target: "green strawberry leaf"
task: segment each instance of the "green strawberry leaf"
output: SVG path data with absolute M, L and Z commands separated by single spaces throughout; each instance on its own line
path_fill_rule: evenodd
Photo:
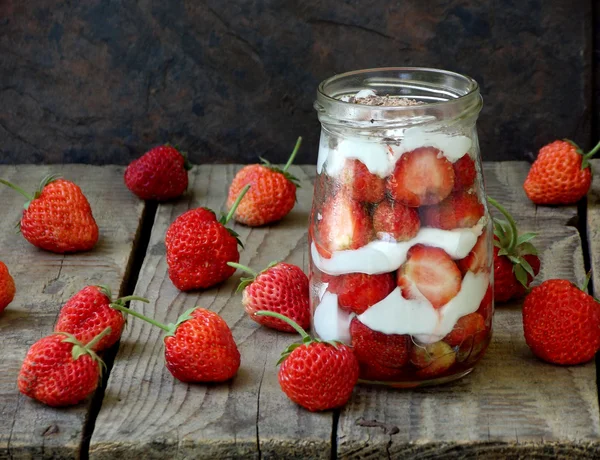
M 527 273 L 524 268 L 520 265 L 516 265 L 513 267 L 513 271 L 517 280 L 526 288 L 528 287 L 527 284 Z
M 521 263 L 521 258 L 517 256 L 509 255 L 508 256 L 507 256 L 509 259 L 513 264 L 517 265 Z
M 527 260 L 521 257 L 520 260 L 520 264 L 527 273 L 533 277 L 531 278 L 535 277 L 535 274 L 533 269 Z
M 537 255 L 538 253 L 537 249 L 535 247 L 532 243 L 526 242 L 527 243 L 523 243 L 519 246 L 518 251 L 520 255 Z
M 520 245 L 529 241 L 537 236 L 537 234 L 532 232 L 528 232 L 520 235 L 517 240 L 517 245 Z
M 236 293 L 238 293 L 242 291 L 256 279 L 253 277 L 243 277 L 241 278 L 240 279 L 240 283 L 236 289 Z
M 508 255 L 508 250 L 506 248 L 502 248 L 498 251 L 498 255 L 501 256 Z
M 226 227 L 227 231 L 234 237 L 239 245 L 243 248 L 244 248 L 244 246 L 239 237 L 239 234 L 232 229 L 228 227 Z

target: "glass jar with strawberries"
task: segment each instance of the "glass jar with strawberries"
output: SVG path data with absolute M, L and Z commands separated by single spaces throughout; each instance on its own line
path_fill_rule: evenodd
M 338 341 L 351 345 L 360 364 L 360 378 L 364 381 L 400 387 L 410 387 L 448 382 L 468 374 L 483 355 L 491 339 L 493 306 L 492 283 L 493 263 L 491 219 L 488 212 L 475 123 L 482 106 L 477 83 L 469 77 L 446 71 L 418 68 L 386 68 L 356 71 L 335 76 L 320 84 L 315 104 L 322 126 L 309 237 L 311 302 L 314 332 L 320 339 Z

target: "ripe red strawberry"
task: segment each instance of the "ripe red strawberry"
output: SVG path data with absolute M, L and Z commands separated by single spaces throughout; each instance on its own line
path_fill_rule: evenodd
M 395 289 L 396 284 L 393 273 L 387 273 L 375 275 L 370 275 L 359 273 L 353 273 L 330 278 L 328 290 L 333 293 L 338 295 L 338 304 L 340 308 L 358 314 L 364 313 L 368 308 L 384 299 Z
M 125 322 L 125 315 L 111 306 L 115 304 L 124 306 L 127 301 L 138 300 L 148 303 L 147 299 L 134 296 L 125 297 L 112 301 L 112 295 L 109 286 L 87 286 L 70 298 L 61 309 L 54 329 L 57 333 L 61 332 L 70 334 L 83 343 L 91 342 L 93 338 L 110 326 L 111 333 L 106 335 L 92 347 L 94 351 L 102 351 L 114 345 L 120 338 Z
M 151 200 L 164 201 L 178 197 L 184 193 L 188 186 L 188 172 L 192 167 L 187 158 L 186 154 L 167 144 L 153 148 L 137 159 L 130 163 L 125 172 L 124 178 L 126 186 L 136 195 L 143 200 Z
M 515 221 L 509 213 L 495 200 L 488 196 L 488 201 L 494 206 L 506 217 L 507 221 L 495 220 L 494 257 L 494 301 L 503 302 L 521 297 L 525 294 L 530 284 L 540 269 L 540 261 L 537 255 L 537 250 L 530 241 L 535 237 L 535 233 L 526 233 L 519 236 Z
M 127 309 L 120 305 L 114 305 L 113 308 L 139 318 L 164 330 L 166 334 L 164 338 L 166 366 L 173 376 L 183 382 L 221 382 L 231 379 L 238 371 L 240 364 L 240 354 L 227 323 L 217 314 L 211 311 L 198 307 L 191 308 L 178 318 L 177 322 L 166 325 L 152 319 L 134 310 Z
M 318 251 L 322 257 L 330 258 L 334 251 L 353 249 L 357 249 L 367 244 L 371 241 L 373 234 L 371 219 L 364 205 L 350 198 L 347 194 L 341 192 L 327 200 L 322 210 L 321 219 L 317 215 L 317 233 L 313 239 Z
M 403 154 L 396 164 L 395 168 L 387 183 L 387 189 L 394 200 L 402 202 L 408 206 L 415 207 L 439 203 L 449 195 L 454 185 L 454 171 L 451 163 L 443 156 L 439 150 L 432 147 L 422 147 Z
M 288 171 L 300 147 L 303 138 L 299 137 L 295 147 L 287 163 L 281 170 L 262 158 L 264 165 L 258 164 L 248 165 L 241 169 L 235 176 L 229 190 L 227 204 L 228 209 L 232 209 L 234 203 L 244 187 L 251 185 L 250 190 L 234 212 L 233 216 L 236 221 L 252 227 L 264 225 L 281 220 L 292 210 L 296 201 L 296 190 L 299 186 L 299 180 L 291 175 Z
M 494 310 L 493 305 L 493 291 L 492 286 L 490 283 L 477 311 L 478 315 L 479 314 L 484 318 L 486 325 L 490 326 Z
M 476 243 L 473 248 L 465 258 L 456 261 L 456 263 L 463 275 L 468 271 L 475 273 L 488 269 L 491 261 L 491 255 L 489 251 L 490 245 L 488 238 L 488 233 L 485 229 L 482 234 L 478 238 Z
M 7 185 L 22 194 L 28 199 L 20 223 L 20 229 L 25 239 L 35 246 L 56 253 L 69 253 L 89 250 L 94 247 L 98 239 L 98 227 L 94 219 L 89 203 L 79 187 L 72 182 L 50 176 L 43 180 L 37 192 L 32 196 L 20 188 L 0 178 L 0 183 Z
M 430 301 L 434 308 L 440 308 L 452 299 L 460 290 L 462 279 L 461 273 L 456 264 L 444 250 L 437 248 L 420 245 L 413 246 L 408 252 L 407 259 L 398 272 L 398 284 L 402 290 L 402 295 L 406 298 L 417 298 L 423 296 Z
M 399 368 L 404 366 L 408 362 L 411 342 L 410 336 L 406 335 L 386 334 L 372 330 L 360 322 L 356 317 L 352 319 L 350 326 L 350 332 L 354 353 L 359 362 L 371 365 L 381 366 L 391 368 Z
M 396 381 L 405 379 L 408 377 L 406 368 L 394 368 L 373 364 L 359 363 L 359 375 L 361 379 L 373 381 Z
M 449 230 L 457 228 L 470 228 L 476 225 L 480 219 L 484 214 L 484 206 L 479 201 L 477 195 L 463 192 L 458 192 L 451 195 L 437 205 L 426 207 L 422 209 L 422 217 L 424 226 Z
M 341 407 L 347 403 L 358 380 L 359 370 L 358 362 L 351 348 L 339 342 L 323 342 L 310 336 L 295 323 L 282 315 L 273 312 L 261 311 L 257 315 L 271 316 L 287 322 L 302 335 L 302 343 L 296 343 L 289 346 L 282 355 L 278 378 L 283 392 L 294 402 L 311 411 L 321 411 Z
M 373 215 L 373 227 L 378 239 L 385 240 L 408 241 L 416 236 L 420 228 L 419 214 L 415 208 L 411 208 L 397 202 L 383 201 L 375 208 Z
M 369 172 L 368 168 L 359 160 L 355 159 L 353 160 L 347 160 L 341 175 L 340 184 L 352 198 L 360 202 L 377 203 L 383 200 L 385 196 L 385 179 Z
M 548 362 L 566 365 L 573 365 L 583 363 L 593 359 L 595 354 L 600 350 L 600 304 L 591 296 L 585 293 L 587 280 L 582 290 L 566 280 L 553 279 L 545 281 L 540 285 L 532 289 L 525 299 L 523 307 L 523 323 L 526 342 L 536 356 Z
M 69 334 L 61 333 L 55 333 L 39 340 L 32 345 L 25 358 L 18 376 L 18 385 L 20 392 L 47 405 L 55 407 L 74 405 L 85 399 L 96 390 L 104 363 L 100 359 L 93 350 L 96 344 L 106 334 L 110 334 L 110 328 L 108 328 L 85 345 Z
M 11 303 L 14 297 L 16 290 L 14 281 L 8 270 L 7 266 L 2 262 L 0 260 L 0 313 Z
M 443 340 L 452 347 L 459 346 L 467 339 L 471 338 L 477 343 L 485 338 L 487 334 L 487 330 L 484 317 L 478 313 L 472 313 L 458 319 L 453 329 Z
M 188 211 L 181 215 L 170 225 L 165 238 L 167 261 L 169 268 L 169 276 L 175 286 L 183 291 L 210 287 L 227 279 L 235 272 L 235 268 L 230 267 L 226 262 L 238 262 L 239 258 L 237 233 L 225 226 L 249 187 L 248 185 L 238 196 L 237 203 L 233 206 L 228 215 L 217 221 L 213 212 L 203 208 L 199 208 Z
M 462 191 L 468 191 L 473 185 L 477 174 L 474 160 L 467 154 L 466 154 L 455 162 L 453 166 L 455 177 L 453 192 Z
M 243 290 L 242 303 L 250 318 L 262 325 L 285 332 L 295 332 L 294 328 L 287 323 L 276 318 L 254 315 L 258 311 L 263 310 L 276 312 L 290 318 L 305 329 L 310 327 L 311 310 L 309 304 L 309 287 L 308 278 L 301 268 L 291 264 L 283 263 L 271 263 L 263 272 L 257 273 L 245 266 L 230 262 L 230 266 L 245 271 L 253 276 L 242 279 L 237 291 Z
M 569 140 L 557 140 L 543 147 L 540 151 L 528 174 L 523 186 L 526 193 L 530 200 L 537 204 L 574 204 L 587 194 L 592 180 L 589 160 L 600 148 L 600 142 L 590 153 L 584 154 L 576 144 Z
M 419 369 L 415 375 L 420 378 L 429 378 L 438 377 L 449 369 L 456 362 L 456 354 L 452 348 L 446 343 L 442 341 L 439 341 L 434 343 L 425 345 L 416 345 L 411 348 L 410 362 Z

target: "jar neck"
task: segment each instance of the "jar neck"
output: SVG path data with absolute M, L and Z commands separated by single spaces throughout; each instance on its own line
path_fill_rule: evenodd
M 319 85 L 315 105 L 321 123 L 328 125 L 333 129 L 345 127 L 370 131 L 381 129 L 405 128 L 442 123 L 447 127 L 457 124 L 464 126 L 474 124 L 482 106 L 482 101 L 477 83 L 471 78 L 451 72 L 433 69 L 415 68 L 383 68 L 356 71 L 334 76 Z M 365 105 L 342 101 L 343 97 L 353 96 L 361 90 L 373 90 L 379 95 L 411 99 L 423 104 L 417 105 L 393 107 Z

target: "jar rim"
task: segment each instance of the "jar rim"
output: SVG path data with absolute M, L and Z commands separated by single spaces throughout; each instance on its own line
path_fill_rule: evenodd
M 382 72 L 421 72 L 442 75 L 462 80 L 467 84 L 465 93 L 448 99 L 443 101 L 427 103 L 424 107 L 435 107 L 450 103 L 461 102 L 471 97 L 479 92 L 479 85 L 476 80 L 466 75 L 451 71 L 440 69 L 425 67 L 383 67 L 379 68 L 373 68 L 356 70 L 334 75 L 322 81 L 318 86 L 317 92 L 318 96 L 322 97 L 329 103 L 341 104 L 341 106 L 360 106 L 376 108 L 372 106 L 366 106 L 359 104 L 344 101 L 331 96 L 325 90 L 326 86 L 342 79 L 371 73 Z M 416 106 L 376 106 L 377 110 L 394 112 L 398 112 L 414 110 Z

